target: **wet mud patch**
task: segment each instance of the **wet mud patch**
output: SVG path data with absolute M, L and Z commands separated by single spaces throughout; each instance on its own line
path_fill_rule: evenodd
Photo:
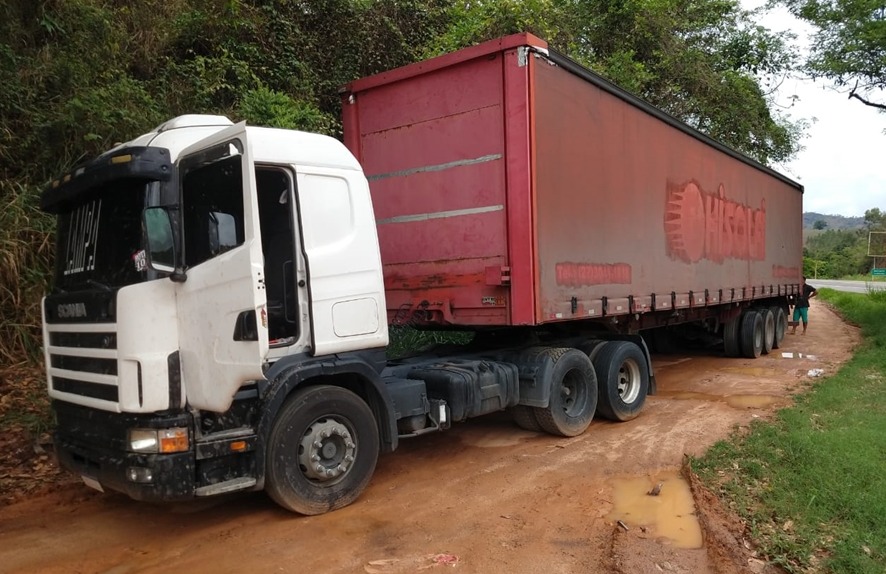
M 733 408 L 740 409 L 763 409 L 771 407 L 785 406 L 790 402 L 787 398 L 782 396 L 744 394 L 728 395 L 719 395 L 706 393 L 687 391 L 673 391 L 665 390 L 659 392 L 658 396 L 670 398 L 678 400 L 694 400 L 724 403 Z

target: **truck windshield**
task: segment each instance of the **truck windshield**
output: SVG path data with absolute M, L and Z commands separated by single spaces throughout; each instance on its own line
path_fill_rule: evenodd
M 54 281 L 55 289 L 64 291 L 79 289 L 112 289 L 146 280 L 146 265 L 142 243 L 141 218 L 145 205 L 148 188 L 157 183 L 147 183 L 143 180 L 125 179 L 114 181 L 86 197 L 71 210 L 58 214 L 56 264 Z

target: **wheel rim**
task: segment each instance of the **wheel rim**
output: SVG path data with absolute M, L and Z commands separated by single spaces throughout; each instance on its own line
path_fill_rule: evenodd
M 587 391 L 584 383 L 584 379 L 580 371 L 573 369 L 564 376 L 560 388 L 560 398 L 562 407 L 565 413 L 571 417 L 580 416 L 584 411 L 587 398 Z
M 617 389 L 619 396 L 624 403 L 630 404 L 637 400 L 641 387 L 641 379 L 640 368 L 636 361 L 632 359 L 626 359 L 619 368 L 618 376 Z
M 356 449 L 356 444 L 353 439 L 351 431 L 344 421 L 333 417 L 323 417 L 308 426 L 300 441 L 298 458 L 300 468 L 305 477 L 314 482 L 330 483 L 338 480 L 345 476 L 354 464 Z

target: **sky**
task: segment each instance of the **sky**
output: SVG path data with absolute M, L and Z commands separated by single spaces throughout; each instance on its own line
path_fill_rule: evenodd
M 796 94 L 800 99 L 786 112 L 793 119 L 805 118 L 810 125 L 801 144 L 805 147 L 792 162 L 771 166 L 776 170 L 804 185 L 803 211 L 848 216 L 863 216 L 866 209 L 877 207 L 886 212 L 886 114 L 855 99 L 849 100 L 846 93 L 838 93 L 825 82 L 789 78 L 780 87 L 776 102 L 785 106 L 790 104 L 789 96 Z M 806 35 L 812 28 L 797 20 L 783 9 L 768 12 L 757 20 L 772 31 L 789 29 L 798 34 L 798 49 L 805 55 Z M 743 7 L 750 9 L 764 3 L 759 0 L 742 0 Z

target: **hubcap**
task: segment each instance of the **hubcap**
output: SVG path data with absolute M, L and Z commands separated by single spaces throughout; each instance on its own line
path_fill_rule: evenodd
M 581 382 L 581 374 L 571 370 L 564 378 L 561 384 L 560 389 L 561 405 L 566 414 L 570 416 L 577 416 L 583 408 L 582 403 L 585 399 L 583 389 Z
M 617 387 L 619 396 L 624 403 L 629 404 L 633 403 L 638 398 L 641 385 L 640 382 L 640 369 L 636 362 L 632 360 L 626 360 L 619 369 Z
M 300 467 L 304 475 L 309 479 L 321 482 L 326 482 L 338 479 L 347 473 L 353 465 L 355 459 L 356 445 L 348 428 L 341 422 L 332 418 L 323 418 L 317 420 L 307 428 L 300 442 L 298 458 Z

